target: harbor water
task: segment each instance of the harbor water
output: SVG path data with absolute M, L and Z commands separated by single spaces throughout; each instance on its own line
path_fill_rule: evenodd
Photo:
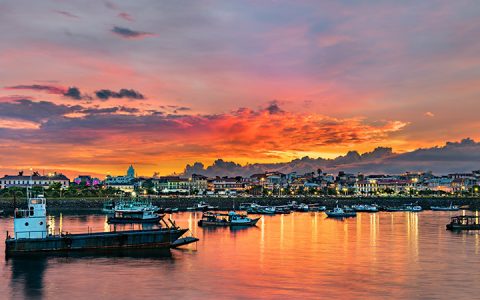
M 90 253 L 62 255 L 31 255 L 0 260 L 0 294 L 2 299 L 197 299 L 246 299 L 379 298 L 425 299 L 472 298 L 478 294 L 480 277 L 480 238 L 477 232 L 452 232 L 444 230 L 451 217 L 463 212 L 440 212 L 424 211 L 418 213 L 400 212 L 359 213 L 356 218 L 341 220 L 330 219 L 322 212 L 297 213 L 262 217 L 255 228 L 201 228 L 196 225 L 202 213 L 186 212 L 171 215 L 178 225 L 189 228 L 200 242 L 170 251 L 136 251 L 125 253 L 104 254 Z M 106 222 L 106 216 L 101 214 L 66 214 L 54 213 L 49 218 L 50 230 L 68 232 L 107 231 L 112 229 Z M 12 218 L 4 217 L 0 219 L 3 241 L 7 230 L 12 231 Z M 1 242 L 0 255 L 4 256 L 4 243 Z

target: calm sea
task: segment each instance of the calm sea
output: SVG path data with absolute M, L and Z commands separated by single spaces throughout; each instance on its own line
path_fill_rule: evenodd
M 480 289 L 480 238 L 477 232 L 454 233 L 444 230 L 449 217 L 463 212 L 437 212 L 425 211 L 418 213 L 399 212 L 361 213 L 356 217 L 342 221 L 325 218 L 325 213 L 293 213 L 289 215 L 263 216 L 256 227 L 236 230 L 227 228 L 203 229 L 196 225 L 202 213 L 181 213 L 172 215 L 178 225 L 189 228 L 200 241 L 183 249 L 164 252 L 154 251 L 149 253 L 137 252 L 114 256 L 89 255 L 45 256 L 0 261 L 0 299 L 87 299 L 251 299 L 376 298 L 430 299 L 435 298 L 476 298 Z M 109 230 L 105 215 L 97 214 L 71 215 L 57 213 L 50 217 L 50 227 L 71 232 L 100 231 Z M 0 218 L 3 240 L 6 230 L 12 230 L 12 218 Z M 4 243 L 1 242 L 0 255 L 4 257 Z

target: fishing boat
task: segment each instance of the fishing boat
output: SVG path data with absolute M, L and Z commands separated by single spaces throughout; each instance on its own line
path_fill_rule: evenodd
M 333 210 L 327 210 L 326 213 L 328 217 L 337 218 L 343 218 L 352 217 L 356 217 L 356 212 L 352 210 L 348 210 L 341 208 L 337 205 Z
M 379 211 L 378 206 L 374 205 L 362 204 L 358 204 L 360 205 L 352 205 L 352 209 L 357 212 L 377 212 Z
M 260 218 L 250 218 L 245 215 L 241 215 L 231 210 L 228 214 L 217 213 L 207 212 L 203 213 L 202 219 L 198 221 L 198 226 L 202 227 L 203 226 L 255 226 Z
M 449 206 L 431 206 L 431 210 L 436 211 L 458 211 L 460 209 L 459 206 L 453 205 L 452 201 Z
M 446 229 L 454 231 L 459 230 L 480 230 L 480 216 L 471 215 L 469 216 L 460 216 L 452 217 L 450 223 L 446 225 Z
M 63 252 L 106 249 L 110 250 L 132 248 L 170 248 L 199 240 L 195 238 L 177 241 L 189 229 L 182 229 L 175 225 L 174 221 L 168 220 L 170 225 L 162 219 L 166 226 L 158 229 L 105 232 L 91 232 L 74 234 L 66 233 L 53 234 L 48 232 L 46 208 L 46 199 L 43 195 L 39 195 L 32 197 L 27 187 L 27 209 L 14 209 L 14 228 L 12 237 L 7 231 L 5 243 L 5 247 L 6 257 L 34 252 Z
M 212 206 L 205 202 L 204 201 L 200 201 L 200 202 L 196 204 L 196 205 L 192 207 L 188 207 L 187 210 L 188 211 L 202 211 L 217 210 L 218 208 L 218 206 Z

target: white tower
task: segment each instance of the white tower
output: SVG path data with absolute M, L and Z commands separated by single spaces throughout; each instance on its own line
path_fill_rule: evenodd
M 47 237 L 47 233 L 46 204 L 46 200 L 43 195 L 39 195 L 36 197 L 30 197 L 30 194 L 28 197 L 28 209 L 23 210 L 16 209 L 14 215 L 14 238 L 17 239 L 43 238 Z

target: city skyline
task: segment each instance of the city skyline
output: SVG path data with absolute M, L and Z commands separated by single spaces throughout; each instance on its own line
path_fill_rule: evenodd
M 60 171 L 70 174 L 120 174 L 125 166 L 133 162 L 141 175 L 180 173 L 186 165 L 201 161 L 206 167 L 219 158 L 241 164 L 287 162 L 304 156 L 334 158 L 356 149 L 359 153 L 371 152 L 377 147 L 391 147 L 395 153 L 407 153 L 420 148 L 441 147 L 448 141 L 458 142 L 467 137 L 479 140 L 477 115 L 480 87 L 478 80 L 480 41 L 474 38 L 480 31 L 480 10 L 474 1 L 422 3 L 372 2 L 274 2 L 232 1 L 217 3 L 206 1 L 191 2 L 121 1 L 84 3 L 79 1 L 59 2 L 4 1 L 0 6 L 0 25 L 4 28 L 0 45 L 0 136 L 3 141 L 0 172 L 9 173 L 32 167 L 38 170 Z

